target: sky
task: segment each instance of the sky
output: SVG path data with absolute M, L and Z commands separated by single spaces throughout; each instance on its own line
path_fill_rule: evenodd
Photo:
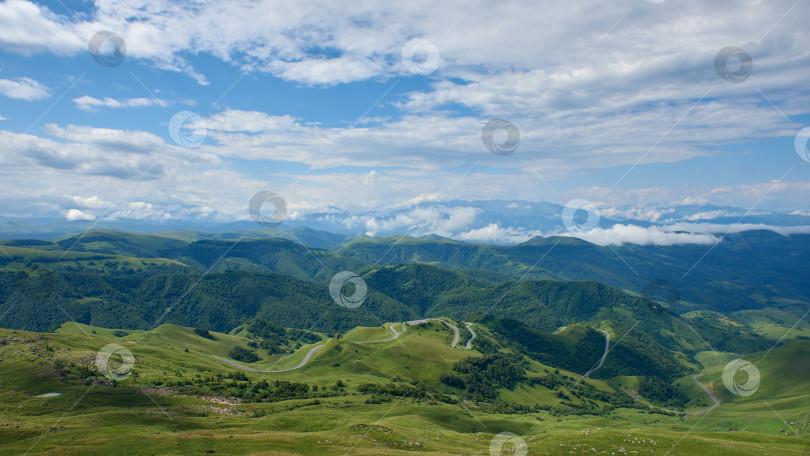
M 408 207 L 427 202 L 493 200 L 547 201 L 563 205 L 573 200 L 589 202 L 606 214 L 631 213 L 689 204 L 729 205 L 746 209 L 810 215 L 810 156 L 806 147 L 809 123 L 810 5 L 797 0 L 741 1 L 714 0 L 522 1 L 454 0 L 435 2 L 260 0 L 247 2 L 107 0 L 38 2 L 7 0 L 0 4 L 0 206 L 6 218 L 53 217 L 68 220 L 247 220 L 249 202 L 257 192 L 270 191 L 285 199 L 289 218 L 335 209 L 350 213 Z

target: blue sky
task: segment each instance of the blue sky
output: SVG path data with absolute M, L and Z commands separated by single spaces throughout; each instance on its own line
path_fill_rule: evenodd
M 420 2 L 282 2 L 77 1 L 37 2 L 9 0 L 0 3 L 0 146 L 4 213 L 10 217 L 48 216 L 71 219 L 230 220 L 247 218 L 247 203 L 256 192 L 268 189 L 285 197 L 292 218 L 334 207 L 353 212 L 400 208 L 426 201 L 505 199 L 564 203 L 578 197 L 608 212 L 706 203 L 810 215 L 810 165 L 794 149 L 794 135 L 810 124 L 807 77 L 810 60 L 809 6 L 795 1 L 621 1 L 597 5 L 592 2 L 473 1 Z M 491 153 L 482 142 L 481 131 L 491 119 L 504 119 L 521 133 L 517 150 L 508 156 Z M 127 44 L 122 64 L 108 67 L 91 59 L 87 44 L 101 31 L 110 31 Z M 714 62 L 719 51 L 735 45 L 753 64 L 736 82 L 722 78 Z M 194 128 L 203 142 L 177 143 L 170 134 L 170 119 L 180 111 L 196 114 L 179 135 L 189 138 Z M 732 57 L 724 69 L 734 75 L 740 63 Z

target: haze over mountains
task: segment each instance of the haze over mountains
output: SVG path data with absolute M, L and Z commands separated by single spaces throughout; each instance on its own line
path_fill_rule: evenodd
M 82 456 L 134 455 L 491 456 L 645 455 L 690 456 L 810 455 L 810 102 L 809 2 L 798 0 L 620 0 L 611 2 L 498 0 L 391 1 L 185 0 L 0 0 L 0 404 L 0 454 Z
M 570 235 L 562 219 L 563 206 L 546 202 L 492 200 L 476 201 L 424 202 L 412 205 L 371 211 L 352 211 L 333 208 L 324 211 L 288 213 L 280 229 L 303 227 L 350 237 L 360 234 L 379 236 L 402 234 L 416 237 L 434 235 L 465 241 L 495 244 L 517 244 L 537 236 Z M 664 245 L 683 244 L 714 244 L 723 233 L 760 229 L 768 229 L 782 234 L 810 233 L 810 215 L 753 210 L 727 206 L 699 205 L 677 205 L 665 207 L 626 208 L 598 207 L 598 225 L 592 230 L 575 235 L 599 245 L 618 245 L 624 243 Z M 106 228 L 151 233 L 172 230 L 199 230 L 213 233 L 256 229 L 257 225 L 251 220 L 226 222 L 210 217 L 206 219 L 128 219 L 103 217 L 86 220 L 81 217 L 71 220 L 48 218 L 0 218 L 0 238 L 44 238 L 79 233 L 92 228 Z
M 166 436 L 186 435 L 184 429 L 153 416 L 156 403 L 168 416 L 208 433 L 215 420 L 234 440 L 207 444 L 210 451 L 249 454 L 256 443 L 233 428 L 253 423 L 272 436 L 265 447 L 276 451 L 278 426 L 294 434 L 297 454 L 316 454 L 301 440 L 322 432 L 350 453 L 356 445 L 374 447 L 370 455 L 395 449 L 428 447 L 423 428 L 478 444 L 482 433 L 519 432 L 535 453 L 550 446 L 546 437 L 561 438 L 550 448 L 561 448 L 597 428 L 612 434 L 590 443 L 596 451 L 615 452 L 660 444 L 693 455 L 701 437 L 681 438 L 686 433 L 744 429 L 743 438 L 789 449 L 808 426 L 800 424 L 785 434 L 784 421 L 803 423 L 810 397 L 803 379 L 810 338 L 810 285 L 805 277 L 810 255 L 810 234 L 775 232 L 803 228 L 799 225 L 734 232 L 729 225 L 709 243 L 599 245 L 570 235 L 537 236 L 509 245 L 467 242 L 433 234 L 376 236 L 315 230 L 303 222 L 284 229 L 263 227 L 251 221 L 227 225 L 230 231 L 172 230 L 145 234 L 104 228 L 54 236 L 48 230 L 77 228 L 68 224 L 44 225 L 43 231 L 0 240 L 0 397 L 16 404 L 12 416 L 27 431 L 6 438 L 16 449 L 38 444 L 37 436 L 53 432 L 48 444 L 75 447 L 70 434 L 81 431 L 88 446 L 98 446 L 109 425 L 84 423 L 77 430 L 51 431 L 50 412 L 39 418 L 43 400 L 66 394 L 57 413 L 101 421 L 110 407 L 126 419 L 120 424 L 135 435 L 160 425 L 160 438 L 151 447 L 166 447 Z M 727 388 L 730 361 L 750 363 L 763 378 L 760 392 L 751 400 Z M 554 206 L 536 215 L 511 207 L 486 219 L 523 223 L 544 219 L 552 227 Z M 732 435 L 709 435 L 718 445 L 743 455 L 748 444 Z M 98 360 L 109 346 L 122 355 L 114 373 Z M 620 426 L 641 426 L 650 441 L 639 447 Z M 64 406 L 98 400 L 101 406 L 63 412 Z M 362 298 L 355 308 L 342 300 L 358 291 L 361 282 Z M 332 290 L 335 276 L 357 277 L 348 289 L 345 282 Z M 426 212 L 469 208 L 422 206 Z M 655 228 L 654 222 L 638 220 L 637 229 Z M 584 426 L 578 437 L 564 427 Z M 780 214 L 763 214 L 761 220 L 776 220 Z M 31 225 L 8 223 L 4 226 L 25 229 Z M 132 417 L 149 415 L 146 425 Z M 437 454 L 455 454 L 456 445 Z M 97 356 L 89 369 L 83 360 Z M 284 425 L 279 417 L 297 417 Z M 321 432 L 310 427 L 321 420 Z
M 601 246 L 570 237 L 539 237 L 514 246 L 474 244 L 435 237 L 414 238 L 405 236 L 371 237 L 361 235 L 352 238 L 300 228 L 288 232 L 246 231 L 213 234 L 190 231 L 175 231 L 152 235 L 106 230 L 95 230 L 53 241 L 33 240 L 2 240 L 6 286 L 1 291 L 5 300 L 25 306 L 36 306 L 27 314 L 37 315 L 36 326 L 18 322 L 12 326 L 40 330 L 67 320 L 51 303 L 58 302 L 86 316 L 86 323 L 94 322 L 93 312 L 114 312 L 116 308 L 153 293 L 149 291 L 177 273 L 187 278 L 170 279 L 195 282 L 192 277 L 236 271 L 259 274 L 260 281 L 278 282 L 289 291 L 257 294 L 256 306 L 270 297 L 285 310 L 300 295 L 315 304 L 319 299 L 315 291 L 302 293 L 300 289 L 318 289 L 339 271 L 355 271 L 365 277 L 374 292 L 380 292 L 390 305 L 415 312 L 397 318 L 448 315 L 449 308 L 430 311 L 432 305 L 457 292 L 478 296 L 451 312 L 459 318 L 470 312 L 484 312 L 497 301 L 497 292 L 482 290 L 495 285 L 548 279 L 567 281 L 594 281 L 647 296 L 661 300 L 674 312 L 681 313 L 697 310 L 721 312 L 734 319 L 737 312 L 770 310 L 785 317 L 800 317 L 810 299 L 810 288 L 803 272 L 810 258 L 810 235 L 800 234 L 785 236 L 766 230 L 731 233 L 712 246 L 698 245 L 648 246 Z M 12 272 L 18 268 L 39 265 L 55 281 L 46 295 L 39 294 Z M 205 291 L 224 306 L 235 305 L 227 294 L 241 291 L 213 288 Z M 408 280 L 395 278 L 378 279 L 387 266 L 414 276 Z M 140 315 L 130 323 L 138 327 L 148 326 L 149 317 Z M 302 322 L 278 310 L 279 323 Z M 165 298 L 156 302 L 144 301 L 143 306 L 172 306 Z M 87 273 L 99 282 L 98 289 L 86 288 Z M 102 299 L 88 310 L 87 299 Z M 111 287 L 116 290 L 112 295 L 102 291 Z M 26 318 L 23 313 L 5 318 Z M 118 276 L 132 277 L 120 283 Z M 289 281 L 303 281 L 298 287 Z M 531 293 L 523 298 L 533 300 Z

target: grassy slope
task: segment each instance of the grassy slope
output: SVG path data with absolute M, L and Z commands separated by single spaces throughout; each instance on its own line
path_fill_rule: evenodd
M 23 453 L 34 445 L 30 454 L 200 454 L 210 449 L 219 454 L 410 454 L 417 449 L 422 454 L 487 454 L 492 435 L 504 431 L 522 435 L 528 444 L 530 454 L 565 454 L 597 451 L 650 453 L 689 454 L 756 454 L 766 447 L 773 454 L 802 454 L 807 440 L 784 437 L 777 428 L 785 426 L 762 401 L 766 402 L 789 420 L 806 408 L 808 368 L 795 360 L 807 358 L 810 343 L 795 342 L 776 349 L 766 357 L 762 352 L 749 357 L 763 372 L 762 386 L 754 397 L 743 399 L 721 396 L 722 406 L 705 416 L 681 418 L 647 414 L 638 410 L 620 410 L 609 417 L 577 416 L 557 419 L 546 414 L 512 415 L 485 413 L 470 405 L 464 407 L 399 400 L 381 404 L 365 404 L 363 394 L 328 398 L 316 406 L 309 400 L 233 405 L 222 404 L 196 397 L 133 394 L 132 379 L 124 380 L 119 387 L 67 385 L 54 372 L 34 361 L 34 352 L 40 352 L 46 341 L 59 359 L 91 359 L 98 348 L 107 343 L 120 343 L 134 352 L 139 382 L 152 377 L 169 378 L 194 372 L 227 373 L 235 370 L 211 357 L 246 341 L 241 338 L 213 332 L 216 342 L 201 338 L 186 328 L 164 325 L 149 333 L 134 333 L 119 339 L 98 328 L 62 328 L 58 334 L 45 334 L 42 341 L 0 345 L 0 415 L 7 426 L 0 426 L 0 448 L 9 454 Z M 398 375 L 433 383 L 455 360 L 479 354 L 447 347 L 450 334 L 439 322 L 411 328 L 394 342 L 360 345 L 331 339 L 306 368 L 281 374 L 247 374 L 252 379 L 282 379 L 330 386 L 339 377 L 350 391 L 359 383 L 382 380 Z M 718 392 L 719 373 L 725 360 L 717 357 L 705 379 Z M 513 398 L 552 400 L 545 391 L 514 390 Z M 2 330 L 0 337 L 40 337 L 36 334 Z M 55 391 L 64 392 L 62 397 L 43 399 L 32 395 Z M 730 426 L 747 432 L 725 432 Z M 597 388 L 604 383 L 591 381 Z M 308 351 L 304 346 L 296 354 Z
M 35 263 L 40 267 L 51 270 L 58 270 L 68 268 L 80 269 L 84 271 L 104 273 L 128 268 L 134 270 L 140 270 L 156 266 L 176 266 L 186 268 L 187 266 L 174 260 L 159 258 L 142 258 L 85 252 L 69 252 L 31 249 L 18 247 L 4 246 L 3 250 L 14 259 L 0 266 L 1 270 L 16 271 L 24 268 L 26 262 Z M 23 261 L 15 261 L 18 257 Z

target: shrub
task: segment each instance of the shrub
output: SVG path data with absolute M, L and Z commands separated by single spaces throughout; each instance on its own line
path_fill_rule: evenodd
M 210 340 L 216 340 L 213 335 L 211 335 L 209 331 L 207 329 L 195 328 L 193 329 L 194 333 L 199 336 Z
M 229 353 L 229 357 L 235 360 L 248 363 L 252 363 L 257 361 L 260 359 L 257 354 L 253 351 L 249 349 L 239 346 L 235 346 Z

